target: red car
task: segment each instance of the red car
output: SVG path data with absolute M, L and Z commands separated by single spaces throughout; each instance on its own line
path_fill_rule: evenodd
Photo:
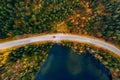
M 53 38 L 56 38 L 56 36 L 53 36 Z

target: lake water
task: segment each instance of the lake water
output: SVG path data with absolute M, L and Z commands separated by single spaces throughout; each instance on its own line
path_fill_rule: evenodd
M 78 55 L 71 50 L 70 48 L 64 46 L 58 45 L 60 44 L 55 44 L 51 49 L 45 62 L 41 68 L 35 79 L 36 80 L 112 80 L 111 77 L 109 70 L 104 67 L 100 62 L 95 59 L 92 55 L 87 52 L 83 54 L 79 55 Z

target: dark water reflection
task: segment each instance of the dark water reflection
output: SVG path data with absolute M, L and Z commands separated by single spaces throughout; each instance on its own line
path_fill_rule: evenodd
M 48 57 L 46 61 L 43 65 L 41 69 L 35 79 L 36 80 L 112 80 L 110 74 L 109 70 L 107 69 L 100 63 L 91 55 L 87 52 L 83 54 L 79 55 L 78 55 L 74 53 L 73 52 L 70 48 L 56 44 L 51 48 L 51 49 L 49 53 Z

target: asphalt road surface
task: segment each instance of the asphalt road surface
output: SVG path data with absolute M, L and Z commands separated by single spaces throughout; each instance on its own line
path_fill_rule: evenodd
M 58 42 L 58 43 L 63 40 L 75 41 L 79 42 L 88 43 L 98 46 L 99 46 L 110 51 L 111 51 L 116 54 L 120 56 L 120 49 L 119 49 L 116 47 L 110 44 L 100 40 L 86 37 L 85 36 L 81 36 L 69 34 L 56 33 L 58 34 L 50 34 L 41 36 L 33 37 L 22 39 L 10 41 L 8 42 L 0 43 L 0 50 L 5 49 L 16 46 L 23 45 L 35 42 L 40 42 L 51 41 Z

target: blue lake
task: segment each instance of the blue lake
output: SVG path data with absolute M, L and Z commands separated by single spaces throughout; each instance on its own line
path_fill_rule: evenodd
M 58 45 L 60 44 L 55 44 L 51 49 L 45 62 L 41 68 L 35 79 L 36 80 L 112 80 L 111 75 L 108 69 L 107 69 L 97 60 L 90 54 L 87 52 L 80 55 L 77 54 L 73 52 L 70 48 L 64 46 Z

